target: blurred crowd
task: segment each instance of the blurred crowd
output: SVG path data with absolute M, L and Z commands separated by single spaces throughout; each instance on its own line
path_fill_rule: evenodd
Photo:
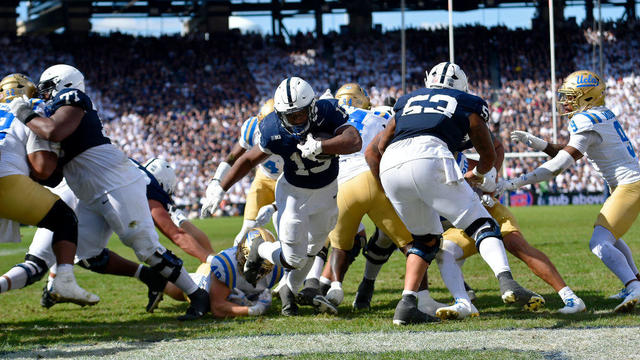
M 36 38 L 0 38 L 5 73 L 24 72 L 37 79 L 44 68 L 56 63 L 71 63 L 85 74 L 88 92 L 102 116 L 106 133 L 131 157 L 141 161 L 151 157 L 161 157 L 175 164 L 178 181 L 175 202 L 196 214 L 209 178 L 237 141 L 242 122 L 257 113 L 262 102 L 271 97 L 278 83 L 287 76 L 296 75 L 308 80 L 319 95 L 327 89 L 334 91 L 345 82 L 357 82 L 369 92 L 373 105 L 381 105 L 385 97 L 402 95 L 402 82 L 399 31 L 355 36 L 330 33 L 317 40 L 312 34 L 296 34 L 287 44 L 275 37 L 234 33 L 213 36 L 207 40 L 198 36 L 137 37 L 116 33 L 106 36 L 92 34 L 88 37 L 71 39 L 58 35 Z M 516 129 L 526 130 L 550 140 L 554 137 L 551 101 L 555 95 L 549 79 L 549 41 L 546 32 L 534 30 L 512 30 L 502 27 L 465 26 L 455 29 L 455 58 L 468 76 L 471 92 L 483 97 L 490 104 L 492 129 L 502 140 L 507 152 L 529 152 L 522 144 L 510 144 L 509 132 Z M 619 118 L 636 147 L 640 130 L 638 91 L 640 74 L 634 74 L 640 62 L 637 29 L 617 28 L 615 24 L 607 24 L 604 48 L 604 77 L 607 82 L 607 104 Z M 407 91 L 423 86 L 424 71 L 437 63 L 449 59 L 447 30 L 409 29 L 407 33 Z M 597 69 L 593 57 L 593 30 L 576 28 L 556 35 L 556 66 L 558 79 L 579 68 Z M 587 162 L 581 162 L 549 183 L 538 187 L 538 191 L 603 191 L 603 182 Z M 230 190 L 219 214 L 241 214 L 250 179 L 245 179 Z M 529 171 L 545 158 L 516 157 L 505 160 L 504 173 L 510 177 Z M 558 142 L 568 141 L 565 119 L 558 117 Z

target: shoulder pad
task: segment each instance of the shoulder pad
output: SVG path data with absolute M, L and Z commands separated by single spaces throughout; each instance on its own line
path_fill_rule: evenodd
M 594 126 L 602 121 L 600 118 L 593 114 L 588 112 L 581 112 L 572 116 L 568 126 L 570 133 L 578 133 L 586 131 L 593 130 Z
M 74 106 L 79 107 L 86 111 L 92 110 L 92 104 L 89 98 L 81 91 L 77 89 L 70 89 L 65 89 L 56 94 L 54 98 L 51 103 L 51 107 L 54 111 L 63 106 Z
M 247 119 L 242 126 L 241 130 L 240 139 L 240 144 L 242 145 L 246 144 L 249 148 L 254 146 L 254 136 L 256 131 L 260 131 L 258 129 L 259 125 L 259 121 L 257 117 L 252 117 Z
M 233 258 L 235 254 L 232 247 L 231 249 L 227 249 L 221 252 L 215 256 L 211 264 L 211 268 L 212 272 L 217 279 L 224 283 L 228 287 L 232 289 L 236 287 L 236 277 L 237 273 L 234 265 Z

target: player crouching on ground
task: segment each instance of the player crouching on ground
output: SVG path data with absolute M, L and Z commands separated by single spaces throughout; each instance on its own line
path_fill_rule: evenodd
M 265 260 L 262 263 L 255 286 L 248 282 L 244 275 L 244 265 L 250 251 L 251 243 L 257 240 L 271 242 L 276 241 L 272 233 L 263 228 L 254 228 L 247 233 L 237 246 L 225 250 L 214 257 L 210 264 L 202 263 L 195 273 L 190 274 L 199 287 L 209 292 L 211 311 L 214 316 L 220 318 L 242 316 L 256 316 L 264 314 L 269 308 L 271 304 L 271 298 L 270 289 L 283 277 L 283 268 L 275 265 Z M 187 301 L 184 293 L 170 282 L 165 289 L 165 293 L 179 301 Z

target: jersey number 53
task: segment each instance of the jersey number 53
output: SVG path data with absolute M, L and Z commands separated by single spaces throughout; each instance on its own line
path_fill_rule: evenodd
M 427 114 L 430 113 L 440 114 L 450 118 L 453 116 L 457 107 L 458 103 L 456 99 L 450 96 L 442 94 L 436 94 L 434 95 L 429 94 L 425 95 L 421 95 L 415 96 L 409 99 L 403 109 L 402 115 Z

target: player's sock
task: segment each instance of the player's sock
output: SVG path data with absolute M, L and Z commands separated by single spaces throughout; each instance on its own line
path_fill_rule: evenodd
M 330 286 L 332 282 L 331 280 L 323 276 L 322 275 L 319 279 L 320 284 L 323 285 L 328 285 Z
M 366 264 L 365 262 L 364 278 L 375 281 L 381 269 L 384 264 L 375 264 L 370 261 L 367 258 Z
M 265 259 L 273 264 L 278 266 L 283 267 L 281 259 L 281 252 L 282 254 L 281 246 L 279 242 L 273 242 L 265 241 L 258 246 L 258 253 L 261 258 Z
M 481 256 L 493 271 L 495 276 L 505 271 L 510 272 L 510 268 L 504 246 L 503 242 L 499 239 L 494 237 L 488 237 L 482 240 L 478 249 Z
M 316 256 L 315 255 L 313 264 L 309 272 L 306 277 L 306 279 L 319 279 L 322 273 L 324 267 L 325 261 L 322 257 L 318 256 Z
M 455 260 L 455 256 L 452 252 L 458 249 L 462 257 L 462 249 L 451 242 L 446 241 L 437 257 L 438 265 L 443 281 L 455 299 L 462 298 L 470 301 L 470 300 L 464 286 L 464 281 L 461 270 Z
M 635 274 L 631 269 L 624 254 L 614 246 L 616 239 L 610 231 L 601 226 L 596 226 L 589 244 L 592 252 L 620 279 L 623 284 L 626 284 L 633 280 L 637 279 Z
M 43 271 L 37 264 L 32 261 L 28 260 L 20 264 L 13 267 L 6 273 L 0 277 L 0 293 L 25 287 L 28 279 L 29 279 L 29 273 L 33 274 L 37 274 Z
M 565 286 L 565 287 L 558 291 L 558 293 L 562 300 L 566 303 L 566 300 L 570 298 L 574 298 L 577 297 L 570 287 L 569 286 Z
M 404 289 L 402 295 L 402 296 L 409 295 L 413 296 L 417 298 L 418 297 L 418 293 L 416 291 L 408 290 Z
M 632 253 L 626 242 L 621 238 L 614 243 L 614 245 L 625 257 L 629 266 L 638 279 L 640 280 L 640 275 L 637 267 L 634 261 Z
M 177 287 L 184 291 L 187 295 L 191 295 L 197 290 L 199 289 L 184 267 L 182 267 L 179 276 L 174 283 Z M 162 272 L 160 273 L 165 276 Z
M 293 293 L 297 294 L 306 276 L 313 264 L 313 260 L 312 257 L 308 257 L 306 263 L 298 269 L 291 270 L 287 279 L 287 284 Z

